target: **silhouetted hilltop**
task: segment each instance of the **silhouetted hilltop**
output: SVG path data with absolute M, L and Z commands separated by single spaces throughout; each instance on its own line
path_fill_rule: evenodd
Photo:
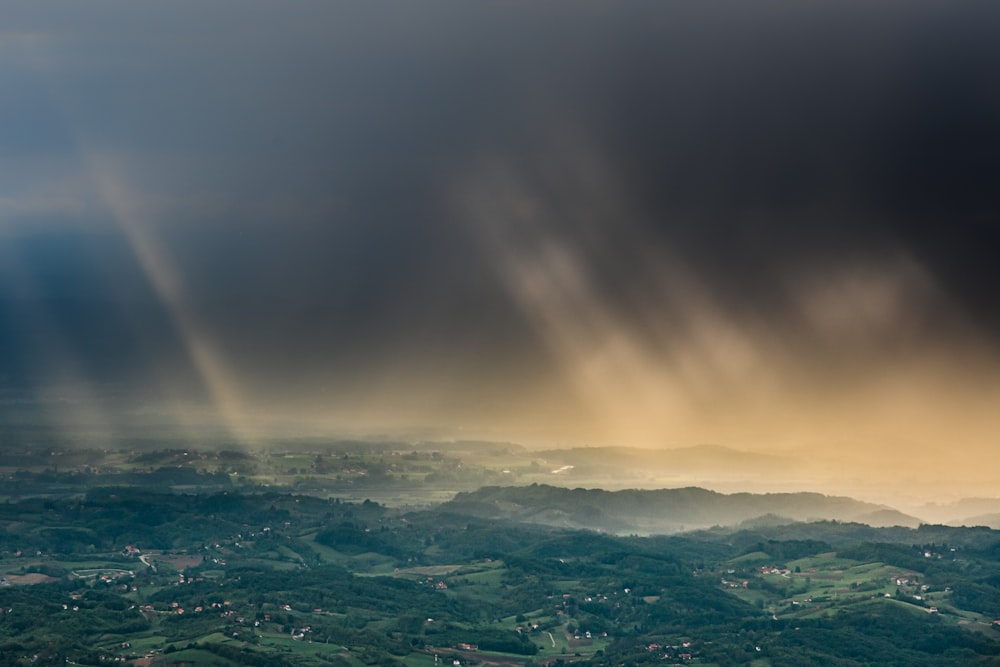
M 534 484 L 526 487 L 485 487 L 476 491 L 460 493 L 442 506 L 443 510 L 485 518 L 502 519 L 564 527 L 580 527 L 616 533 L 670 533 L 719 525 L 733 525 L 761 518 L 787 517 L 790 521 L 832 520 L 861 522 L 876 526 L 898 525 L 918 526 L 919 520 L 890 508 L 845 497 L 827 496 L 818 493 L 724 494 L 697 487 L 673 489 L 607 491 L 599 489 L 571 489 Z

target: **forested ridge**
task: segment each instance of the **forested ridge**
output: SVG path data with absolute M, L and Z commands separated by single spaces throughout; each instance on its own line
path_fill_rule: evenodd
M 1000 633 L 992 621 L 1000 612 L 1000 533 L 989 529 L 934 526 L 884 528 L 834 521 L 695 531 L 678 535 L 626 536 L 461 514 L 461 500 L 420 510 L 279 492 L 157 492 L 128 487 L 103 487 L 75 497 L 38 497 L 0 503 L 0 562 L 6 573 L 0 591 L 0 664 L 103 664 L 144 660 L 157 664 L 324 664 L 426 667 L 442 660 L 476 663 L 609 665 L 651 663 L 721 665 L 901 665 L 992 664 L 1000 653 Z M 521 495 L 521 504 L 530 505 L 530 488 Z

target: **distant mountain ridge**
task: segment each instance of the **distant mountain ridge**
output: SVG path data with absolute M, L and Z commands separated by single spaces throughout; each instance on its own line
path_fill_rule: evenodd
M 596 466 L 605 470 L 609 462 L 613 462 L 616 468 L 627 468 L 687 471 L 704 470 L 714 472 L 772 470 L 776 467 L 785 468 L 794 467 L 800 463 L 794 459 L 767 454 L 747 452 L 719 445 L 703 444 L 688 447 L 661 449 L 650 449 L 622 446 L 582 447 L 542 450 L 536 453 L 550 462 L 571 463 L 578 467 Z
M 948 503 L 928 503 L 917 509 L 920 514 L 935 522 L 946 523 L 950 525 L 964 525 L 968 526 L 985 525 L 995 528 L 1000 527 L 1000 498 L 964 498 Z
M 756 519 L 781 517 L 791 521 L 829 520 L 865 523 L 875 526 L 919 526 L 920 520 L 889 507 L 840 496 L 828 496 L 812 492 L 759 494 L 747 493 L 724 494 L 698 487 L 672 489 L 607 491 L 600 489 L 566 488 L 535 484 L 521 487 L 499 486 L 484 487 L 476 491 L 459 493 L 450 501 L 441 506 L 440 510 L 484 518 L 509 520 L 562 527 L 587 528 L 618 534 L 639 533 L 672 533 L 716 526 L 731 526 Z
M 955 526 L 966 526 L 970 527 L 977 526 L 985 526 L 994 529 L 1000 529 L 1000 513 L 988 513 L 965 518 L 961 520 L 955 520 L 948 522 L 948 525 Z

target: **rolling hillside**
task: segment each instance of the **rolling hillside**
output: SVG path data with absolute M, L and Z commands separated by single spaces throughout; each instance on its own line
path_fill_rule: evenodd
M 762 517 L 775 516 L 794 521 L 828 520 L 853 521 L 879 526 L 917 526 L 920 520 L 889 508 L 848 498 L 811 493 L 753 494 L 749 493 L 724 494 L 696 487 L 674 489 L 607 491 L 599 489 L 571 489 L 534 484 L 526 487 L 485 487 L 476 491 L 460 493 L 441 510 L 493 519 L 503 519 L 554 526 L 587 528 L 619 534 L 638 533 L 671 533 L 719 525 L 732 525 Z

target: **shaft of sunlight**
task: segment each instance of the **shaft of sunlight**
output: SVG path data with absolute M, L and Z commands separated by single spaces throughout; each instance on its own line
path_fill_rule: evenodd
M 222 355 L 188 303 L 183 290 L 183 282 L 169 257 L 150 230 L 142 208 L 109 159 L 91 154 L 87 156 L 87 163 L 100 195 L 129 244 L 137 262 L 175 326 L 200 378 L 209 392 L 215 413 L 220 417 L 231 436 L 246 444 L 254 439 L 253 431 L 246 422 L 246 412 L 235 381 Z

